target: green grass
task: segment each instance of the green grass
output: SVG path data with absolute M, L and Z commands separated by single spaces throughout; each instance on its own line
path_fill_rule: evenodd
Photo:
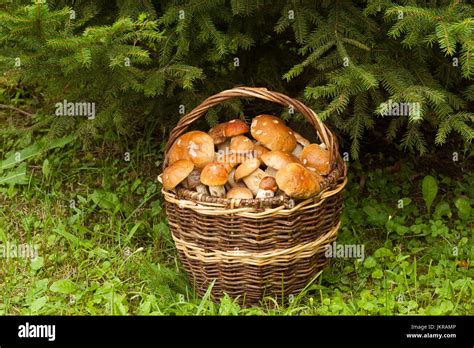
M 161 161 L 160 148 L 148 137 L 130 147 L 103 148 L 96 152 L 82 151 L 76 143 L 41 153 L 27 160 L 27 181 L 18 185 L 0 185 L 0 242 L 26 243 L 38 245 L 39 257 L 35 259 L 0 259 L 0 315 L 149 315 L 377 315 L 411 314 L 450 315 L 473 314 L 474 283 L 472 278 L 473 232 L 474 175 L 471 171 L 461 172 L 455 179 L 432 172 L 418 173 L 406 163 L 395 173 L 373 165 L 369 171 L 358 163 L 351 163 L 349 184 L 346 191 L 346 204 L 338 239 L 339 244 L 364 244 L 366 259 L 336 259 L 287 307 L 268 297 L 260 306 L 242 308 L 227 296 L 218 303 L 196 297 L 180 265 L 161 204 L 160 187 L 156 180 Z M 0 160 L 30 145 L 35 141 L 7 131 L 0 131 Z M 438 189 L 431 207 L 425 206 L 430 197 L 426 175 L 432 175 Z M 130 161 L 123 160 L 125 151 L 130 152 Z M 397 206 L 403 198 L 403 209 Z

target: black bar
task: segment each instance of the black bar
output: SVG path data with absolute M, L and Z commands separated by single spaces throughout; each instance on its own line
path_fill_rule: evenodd
M 151 344 L 229 345 L 234 344 L 279 344 L 292 345 L 314 343 L 327 344 L 394 344 L 434 346 L 442 345 L 474 347 L 474 317 L 425 317 L 415 316 L 393 317 L 226 317 L 61 317 L 33 316 L 12 317 L 0 317 L 0 348 L 7 348 L 18 345 L 44 345 L 85 344 L 112 345 L 125 344 L 133 346 Z M 24 336 L 28 328 L 33 336 L 40 330 L 47 336 L 46 327 L 32 329 L 32 325 L 55 325 L 54 341 L 46 338 L 19 337 L 19 330 Z M 411 338 L 406 335 L 421 334 L 420 338 Z M 450 335 L 435 338 L 434 334 Z

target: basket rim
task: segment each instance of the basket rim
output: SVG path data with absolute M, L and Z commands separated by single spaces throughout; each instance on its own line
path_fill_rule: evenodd
M 288 207 L 294 206 L 296 199 L 295 199 L 285 194 L 275 197 L 265 198 L 239 199 L 215 197 L 197 192 L 192 190 L 180 187 L 175 190 L 180 199 L 189 200 L 205 203 L 214 203 L 221 204 L 230 208 L 239 207 L 254 207 L 258 209 L 269 208 L 284 205 Z M 339 168 L 335 168 L 329 175 L 323 177 L 323 180 L 320 185 L 321 190 L 309 199 L 316 200 L 323 192 L 330 190 L 343 180 L 347 176 L 341 175 Z M 158 180 L 161 182 L 161 173 Z
M 322 191 L 315 196 L 299 202 L 295 205 L 281 204 L 275 207 L 265 207 L 261 208 L 253 206 L 239 206 L 236 203 L 234 206 L 220 203 L 193 200 L 180 198 L 178 194 L 172 191 L 167 191 L 163 189 L 161 191 L 167 203 L 174 204 L 181 208 L 194 210 L 196 212 L 205 215 L 219 216 L 222 215 L 230 215 L 256 219 L 262 219 L 271 216 L 281 215 L 286 216 L 300 210 L 305 210 L 313 208 L 323 204 L 326 199 L 340 193 L 344 188 L 349 180 L 345 176 L 342 181 L 333 188 Z M 232 202 L 239 201 L 234 199 L 226 199 Z M 161 173 L 158 178 L 161 180 Z

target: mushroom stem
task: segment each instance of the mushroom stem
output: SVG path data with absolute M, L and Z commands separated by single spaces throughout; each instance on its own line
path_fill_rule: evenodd
M 295 148 L 292 152 L 293 155 L 299 158 L 300 155 L 303 149 L 303 146 L 300 144 L 298 142 Z
M 267 190 L 259 189 L 257 193 L 256 198 L 269 198 L 274 197 L 274 192 L 271 190 Z
M 203 194 L 207 195 L 208 193 L 206 186 L 202 184 L 200 184 L 196 186 L 196 191 Z
M 226 192 L 225 194 L 225 189 L 223 185 L 219 185 L 221 186 L 209 186 L 209 191 L 211 196 L 223 198 L 225 198 Z
M 249 175 L 245 177 L 242 179 L 246 185 L 252 192 L 255 196 L 258 193 L 259 189 L 259 184 L 263 177 L 267 176 L 263 170 L 259 169 L 257 169 Z
M 228 185 L 229 183 L 231 188 L 238 187 L 244 187 L 245 185 L 240 182 L 236 182 L 234 177 L 236 169 L 232 169 L 228 176 Z
M 200 170 L 196 169 L 194 169 L 188 176 L 184 182 L 183 180 L 183 186 L 188 189 L 192 189 L 196 188 L 196 186 L 200 184 Z

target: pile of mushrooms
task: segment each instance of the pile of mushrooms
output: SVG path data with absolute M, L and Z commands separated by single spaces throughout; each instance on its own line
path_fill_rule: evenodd
M 329 153 L 323 144 L 311 143 L 299 134 L 290 129 L 279 117 L 263 114 L 254 118 L 250 126 L 240 119 L 236 119 L 216 125 L 207 133 L 200 131 L 190 131 L 180 136 L 174 143 L 169 152 L 169 163 L 163 174 L 163 186 L 165 190 L 172 190 L 180 185 L 189 190 L 194 190 L 202 194 L 216 197 L 234 199 L 263 199 L 285 194 L 296 199 L 305 199 L 318 193 L 324 176 L 330 173 Z

